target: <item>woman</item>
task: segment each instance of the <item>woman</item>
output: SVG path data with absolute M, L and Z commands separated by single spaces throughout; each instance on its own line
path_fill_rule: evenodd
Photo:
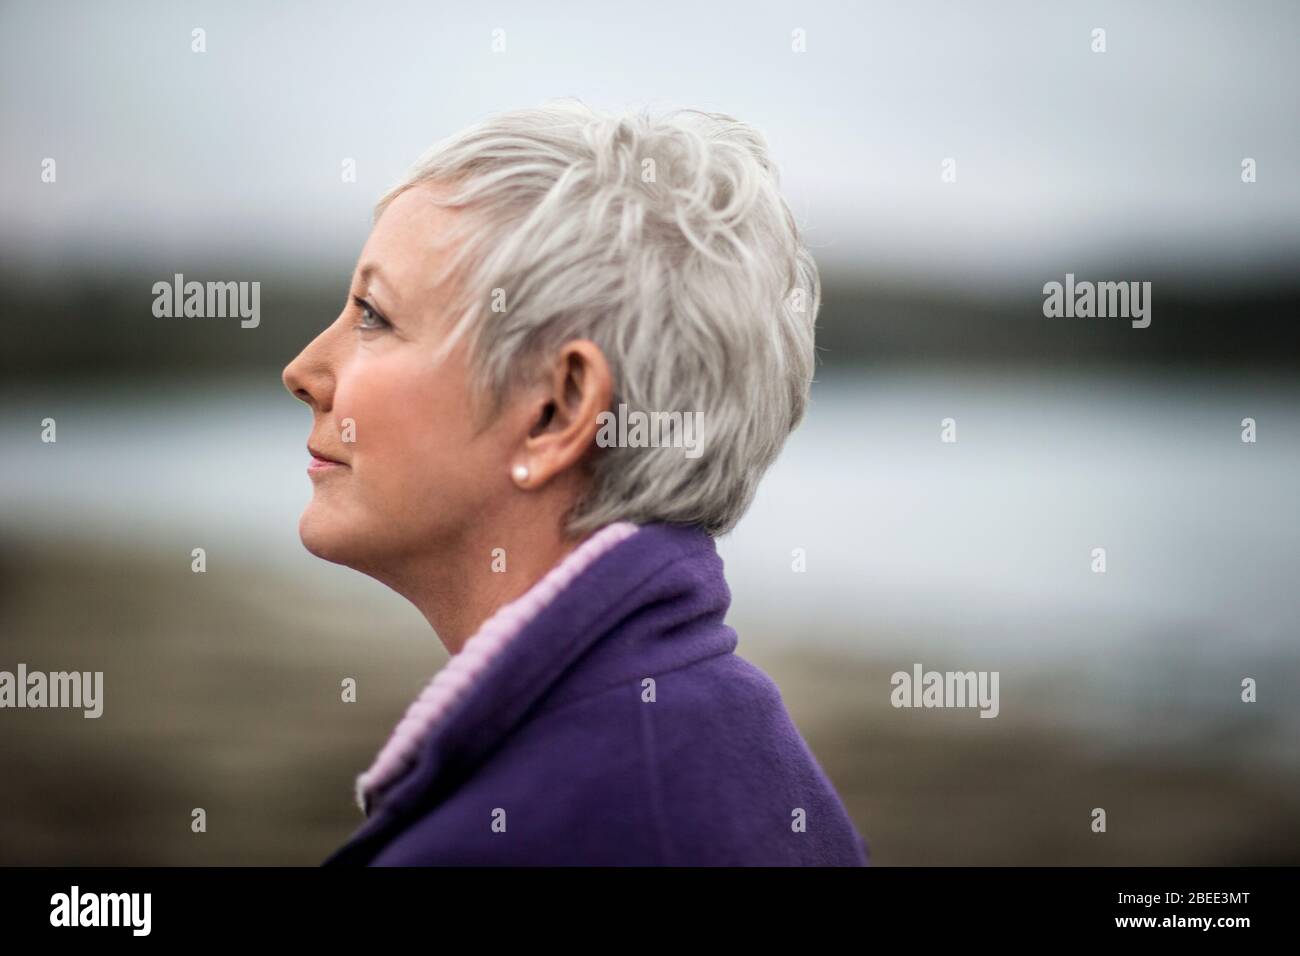
M 313 409 L 309 470 L 315 491 L 299 525 L 311 553 L 371 575 L 415 603 L 453 656 L 406 713 L 356 788 L 367 821 L 327 864 L 833 864 L 864 865 L 868 851 L 767 676 L 734 653 L 738 636 L 722 622 L 730 599 L 713 539 L 735 525 L 753 497 L 757 482 L 803 414 L 811 382 L 819 276 L 782 198 L 765 145 L 755 130 L 726 116 L 685 110 L 664 118 L 601 116 L 580 105 L 564 104 L 499 115 L 435 146 L 380 203 L 343 312 L 284 371 L 285 386 Z

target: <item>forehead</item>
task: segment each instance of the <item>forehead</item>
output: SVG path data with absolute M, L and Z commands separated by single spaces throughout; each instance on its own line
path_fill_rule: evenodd
M 453 212 L 433 203 L 433 187 L 421 184 L 406 189 L 390 202 L 372 228 L 358 261 L 357 279 L 388 296 L 393 308 L 424 311 L 437 287 L 438 274 L 446 264 Z

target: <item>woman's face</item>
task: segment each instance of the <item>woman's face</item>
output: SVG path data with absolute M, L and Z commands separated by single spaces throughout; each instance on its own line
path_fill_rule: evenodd
M 415 186 L 395 197 L 376 223 L 362 251 L 343 312 L 284 369 L 283 380 L 288 389 L 312 408 L 314 421 L 307 445 L 313 454 L 308 470 L 315 492 L 300 520 L 299 532 L 306 548 L 319 557 L 381 576 L 402 560 L 451 548 L 494 498 L 500 498 L 510 483 L 511 415 L 504 413 L 483 431 L 476 429 L 463 344 L 435 365 L 435 355 L 451 323 L 433 283 L 440 262 L 439 237 L 453 214 L 430 203 L 430 186 Z

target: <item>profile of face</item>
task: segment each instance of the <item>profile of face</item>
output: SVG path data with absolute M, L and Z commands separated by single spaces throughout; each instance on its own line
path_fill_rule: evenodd
M 554 374 L 539 374 L 486 422 L 470 410 L 476 407 L 465 340 L 439 357 L 454 320 L 436 283 L 450 217 L 462 214 L 433 204 L 430 184 L 418 184 L 395 196 L 379 218 L 361 252 L 342 313 L 283 370 L 284 385 L 310 407 L 314 419 L 308 442 L 313 495 L 298 523 L 304 547 L 319 557 L 360 570 L 395 586 L 402 566 L 430 556 L 463 555 L 473 534 L 503 520 L 557 519 L 563 509 L 547 511 L 548 501 L 565 506 L 578 491 L 567 477 L 595 434 L 595 411 L 609 401 L 608 367 L 591 342 L 569 343 L 556 358 Z M 528 469 L 528 479 L 520 481 L 520 465 Z M 532 490 L 531 508 L 521 498 Z
M 435 354 L 451 326 L 429 277 L 436 275 L 440 230 L 450 212 L 431 204 L 427 186 L 416 186 L 397 196 L 378 219 L 361 253 L 342 313 L 283 370 L 285 387 L 311 407 L 314 420 L 308 443 L 313 496 L 299 522 L 300 535 L 307 549 L 321 558 L 373 572 L 413 548 L 426 549 L 458 534 L 463 523 L 509 485 L 510 418 L 501 418 L 480 431 L 469 413 L 470 390 L 466 351 L 458 347 L 437 363 Z

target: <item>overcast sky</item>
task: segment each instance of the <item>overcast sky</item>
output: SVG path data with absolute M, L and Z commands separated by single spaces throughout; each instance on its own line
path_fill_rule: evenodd
M 936 281 L 1003 283 L 1131 255 L 1213 274 L 1295 262 L 1300 228 L 1300 4 L 1292 2 L 1020 3 L 562 3 L 318 3 L 6 2 L 0 17 L 3 141 L 0 170 L 4 257 L 24 268 L 208 257 L 211 262 L 279 262 L 289 268 L 350 265 L 365 237 L 372 202 L 428 144 L 490 112 L 572 94 L 602 108 L 692 106 L 732 113 L 764 131 L 783 170 L 786 191 L 824 269 Z M 1258 161 L 1258 183 L 1240 182 L 1242 157 Z M 357 183 L 340 182 L 344 157 L 357 160 Z M 45 157 L 57 160 L 57 184 L 40 182 Z M 940 182 L 940 163 L 955 158 L 957 183 Z M 206 53 L 190 51 L 195 27 L 206 30 Z M 1095 27 L 1106 29 L 1106 53 L 1091 52 Z M 806 53 L 791 51 L 795 29 L 806 31 Z M 504 31 L 505 52 L 491 50 L 496 29 Z

